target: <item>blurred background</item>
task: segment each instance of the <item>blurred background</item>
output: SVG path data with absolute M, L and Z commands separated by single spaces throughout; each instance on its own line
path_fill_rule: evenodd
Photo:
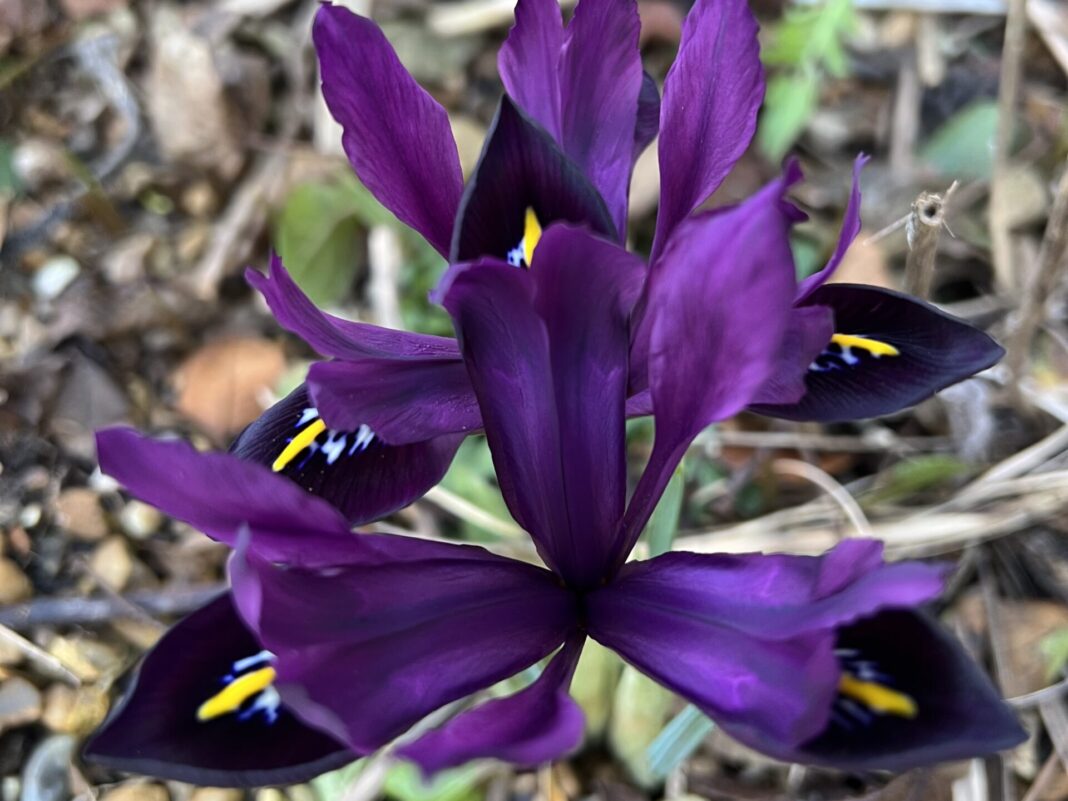
M 848 775 L 779 765 L 735 745 L 691 708 L 590 643 L 573 687 L 589 718 L 586 746 L 572 759 L 532 773 L 478 762 L 424 786 L 411 768 L 379 755 L 304 786 L 247 793 L 122 777 L 80 762 L 77 747 L 117 700 L 117 680 L 174 619 L 220 591 L 226 550 L 123 493 L 96 469 L 92 431 L 115 422 L 190 438 L 202 447 L 222 448 L 267 406 L 299 382 L 313 353 L 279 329 L 241 275 L 246 264 L 264 268 L 272 246 L 311 298 L 340 315 L 432 333 L 451 333 L 447 318 L 425 299 L 443 269 L 440 257 L 386 213 L 352 177 L 320 95 L 309 34 L 314 0 L 228 0 L 197 2 L 114 0 L 0 0 L 0 801 L 52 801 L 103 796 L 108 801 L 371 801 L 562 801 L 566 799 L 829 799 L 1054 801 L 1068 798 L 1068 537 L 1068 315 L 1065 249 L 1068 231 L 1068 5 L 1062 0 L 755 0 L 770 83 L 756 142 L 711 202 L 740 199 L 775 174 L 785 154 L 798 154 L 808 176 L 795 195 L 812 218 L 796 230 L 795 253 L 801 274 L 821 265 L 834 245 L 857 152 L 875 155 L 863 176 L 865 226 L 837 279 L 915 290 L 993 332 L 1010 350 L 1003 365 L 903 414 L 857 425 L 800 425 L 744 416 L 706 432 L 691 451 L 650 530 L 652 549 L 823 551 L 844 535 L 866 532 L 885 539 L 891 556 L 948 558 L 959 565 L 939 611 L 1013 699 L 1033 737 L 1007 758 L 947 766 L 898 777 Z M 344 4 L 379 21 L 407 67 L 449 110 L 465 171 L 473 165 L 501 89 L 494 58 L 511 20 L 511 0 L 350 0 Z M 381 527 L 464 538 L 521 556 L 530 549 L 501 502 L 483 440 L 470 438 L 442 487 Z M 661 83 L 678 42 L 686 1 L 640 0 L 645 66 Z M 648 248 L 658 196 L 655 148 L 638 161 L 632 193 L 632 244 Z M 648 450 L 651 427 L 638 422 L 629 431 L 635 470 Z

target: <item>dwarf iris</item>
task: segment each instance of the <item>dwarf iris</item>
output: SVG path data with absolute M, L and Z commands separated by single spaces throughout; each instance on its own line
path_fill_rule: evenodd
M 426 237 L 451 263 L 434 296 L 453 318 L 457 340 L 393 331 L 331 317 L 314 308 L 274 259 L 269 276 L 249 272 L 280 322 L 333 361 L 313 366 L 307 383 L 248 428 L 229 454 L 198 453 L 187 446 L 113 429 L 98 435 L 101 466 L 136 495 L 232 547 L 231 592 L 178 624 L 147 657 L 123 706 L 88 746 L 88 755 L 118 767 L 209 784 L 250 785 L 301 780 L 386 745 L 432 712 L 550 658 L 537 680 L 521 692 L 476 706 L 400 748 L 428 772 L 486 755 L 530 765 L 563 755 L 579 744 L 584 722 L 567 689 L 583 643 L 590 636 L 703 710 L 738 740 L 781 759 L 851 768 L 899 768 L 992 752 L 1017 743 L 1024 734 L 981 671 L 919 606 L 940 593 L 943 570 L 919 563 L 886 564 L 878 542 L 850 539 L 822 557 L 670 553 L 647 561 L 626 561 L 670 477 L 699 431 L 746 408 L 797 420 L 853 419 L 898 410 L 993 363 L 1002 351 L 987 335 L 918 301 L 874 287 L 826 284 L 860 227 L 856 178 L 839 244 L 824 270 L 798 284 L 789 245 L 790 227 L 803 216 L 785 195 L 800 176 L 796 165 L 737 207 L 698 212 L 750 142 L 763 91 L 754 21 L 743 0 L 697 0 L 660 100 L 653 82 L 641 73 L 634 0 L 582 0 L 566 28 L 555 0 L 522 0 L 499 66 L 506 89 L 476 170 L 464 187 L 445 112 L 407 74 L 376 25 L 341 8 L 321 7 L 314 28 L 327 102 L 344 129 L 344 147 L 358 176 L 387 208 Z M 544 567 L 465 545 L 351 531 L 351 524 L 377 518 L 415 499 L 440 478 L 464 436 L 481 429 L 487 437 L 502 493 L 514 518 L 530 534 Z M 626 194 L 634 159 L 659 131 L 662 186 L 656 234 L 648 262 L 625 250 Z M 653 415 L 653 452 L 628 500 L 624 424 L 633 415 Z
M 222 708 L 232 714 L 198 719 L 194 711 L 210 698 L 211 671 L 197 679 L 204 695 L 188 708 L 168 705 L 190 694 L 157 653 L 231 676 L 230 651 L 215 655 L 212 638 L 198 638 L 199 616 L 183 621 L 148 660 L 128 709 L 149 705 L 168 713 L 146 724 L 126 710 L 98 736 L 89 753 L 122 766 L 152 761 L 161 775 L 186 775 L 189 765 L 225 757 L 201 754 L 203 731 L 220 726 L 233 737 L 230 752 L 239 765 L 277 752 L 278 720 L 239 713 L 257 709 L 266 676 L 280 696 L 287 724 L 319 731 L 321 749 L 303 766 L 313 773 L 341 750 L 355 756 L 381 748 L 437 708 L 512 675 L 556 651 L 540 678 L 525 690 L 466 711 L 399 750 L 429 772 L 485 755 L 530 765 L 564 755 L 582 739 L 582 714 L 566 691 L 584 639 L 590 635 L 704 710 L 737 739 L 782 759 L 858 768 L 900 768 L 991 752 L 1017 743 L 1024 734 L 988 682 L 955 642 L 915 608 L 942 589 L 942 569 L 918 563 L 885 564 L 877 541 L 849 540 L 822 557 L 670 553 L 644 562 L 624 562 L 692 437 L 706 426 L 743 408 L 771 375 L 794 297 L 794 277 L 775 252 L 788 248 L 789 212 L 780 183 L 733 210 L 687 220 L 649 281 L 649 388 L 656 426 L 655 449 L 631 499 L 626 501 L 625 424 L 632 309 L 646 269 L 640 259 L 587 230 L 555 223 L 541 237 L 529 271 L 492 258 L 454 265 L 435 294 L 453 317 L 504 497 L 515 519 L 529 532 L 547 569 L 517 562 L 475 547 L 385 535 L 353 534 L 336 509 L 262 466 L 114 429 L 99 436 L 102 466 L 139 496 L 237 548 L 230 567 L 233 599 L 217 602 L 270 656 L 270 669 Z M 742 256 L 724 254 L 694 287 L 688 262 L 728 235 L 747 244 Z M 698 353 L 684 347 L 696 323 L 717 347 Z M 261 775 L 244 767 L 211 779 L 241 784 Z

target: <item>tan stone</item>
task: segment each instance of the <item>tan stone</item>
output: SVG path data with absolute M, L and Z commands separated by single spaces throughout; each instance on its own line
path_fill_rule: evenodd
M 84 685 L 76 689 L 63 685 L 57 684 L 49 687 L 44 694 L 44 709 L 40 719 L 48 728 L 58 733 L 70 734 L 80 738 L 86 736 L 101 724 L 107 716 L 110 706 L 108 692 L 101 685 Z
M 190 797 L 189 801 L 242 801 L 244 794 L 242 790 L 229 788 L 213 788 L 209 787 L 196 789 Z
M 6 605 L 21 602 L 31 597 L 33 591 L 32 584 L 16 563 L 9 559 L 0 558 L 0 605 Z
M 102 801 L 170 801 L 168 791 L 163 785 L 151 782 L 133 781 L 110 789 L 102 797 Z
M 63 527 L 75 538 L 88 541 L 102 540 L 108 533 L 109 529 L 105 514 L 100 506 L 97 494 L 89 488 L 81 487 L 67 489 L 62 492 L 56 502 L 57 523 Z
M 93 575 L 110 589 L 117 592 L 122 591 L 126 586 L 130 578 L 133 568 L 133 563 L 125 539 L 117 535 L 108 538 L 97 546 L 89 560 L 90 569 Z

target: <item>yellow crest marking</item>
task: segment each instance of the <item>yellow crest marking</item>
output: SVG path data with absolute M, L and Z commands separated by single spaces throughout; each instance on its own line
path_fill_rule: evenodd
M 528 207 L 525 212 L 524 229 L 524 234 L 522 242 L 524 253 L 524 260 L 529 268 L 531 266 L 535 249 L 542 235 L 542 227 L 533 209 Z
M 849 674 L 843 674 L 840 680 L 838 689 L 840 694 L 860 702 L 876 713 L 893 715 L 913 719 L 918 713 L 917 704 L 911 697 L 876 682 L 862 681 Z
M 197 711 L 197 720 L 204 722 L 237 711 L 247 700 L 271 686 L 276 676 L 275 668 L 268 666 L 240 676 L 202 704 Z
M 831 342 L 838 345 L 842 348 L 857 348 L 865 350 L 875 356 L 897 356 L 901 353 L 897 348 L 887 343 L 877 340 L 853 335 L 836 333 L 832 337 Z
M 272 471 L 278 472 L 284 469 L 291 461 L 314 441 L 319 434 L 326 430 L 326 423 L 321 419 L 317 419 L 299 432 L 288 444 L 272 463 Z

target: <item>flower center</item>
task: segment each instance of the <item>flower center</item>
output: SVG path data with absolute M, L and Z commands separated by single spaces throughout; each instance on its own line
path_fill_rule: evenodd
M 531 266 L 535 249 L 541 237 L 542 227 L 533 209 L 528 207 L 525 212 L 524 223 L 524 233 L 517 245 L 508 252 L 506 259 L 509 264 L 516 267 L 527 268 Z
M 833 719 L 848 729 L 852 728 L 852 723 L 870 724 L 876 716 L 886 715 L 914 719 L 918 713 L 918 705 L 912 697 L 890 686 L 892 679 L 880 671 L 874 661 L 862 658 L 861 654 L 853 649 L 837 649 L 836 653 L 843 671 L 838 687 L 838 695 L 834 707 Z
M 302 469 L 312 457 L 321 452 L 328 465 L 332 465 L 343 456 L 352 456 L 367 449 L 374 440 L 375 434 L 368 426 L 364 425 L 354 432 L 341 432 L 328 429 L 314 407 L 306 407 L 295 424 L 297 432 L 289 438 L 288 443 L 271 464 L 273 472 L 280 472 L 287 468 L 299 455 L 307 453 L 297 466 Z
M 279 692 L 272 686 L 277 674 L 271 665 L 275 655 L 265 650 L 254 655 L 234 662 L 229 673 L 222 678 L 223 686 L 219 691 L 201 704 L 196 713 L 198 721 L 205 722 L 227 715 L 236 713 L 240 721 L 248 720 L 261 712 L 269 725 L 278 719 L 280 703 Z
M 817 356 L 809 367 L 809 371 L 824 372 L 855 367 L 867 359 L 879 359 L 883 357 L 897 357 L 901 352 L 894 346 L 888 343 L 858 335 L 836 333 L 821 354 Z

